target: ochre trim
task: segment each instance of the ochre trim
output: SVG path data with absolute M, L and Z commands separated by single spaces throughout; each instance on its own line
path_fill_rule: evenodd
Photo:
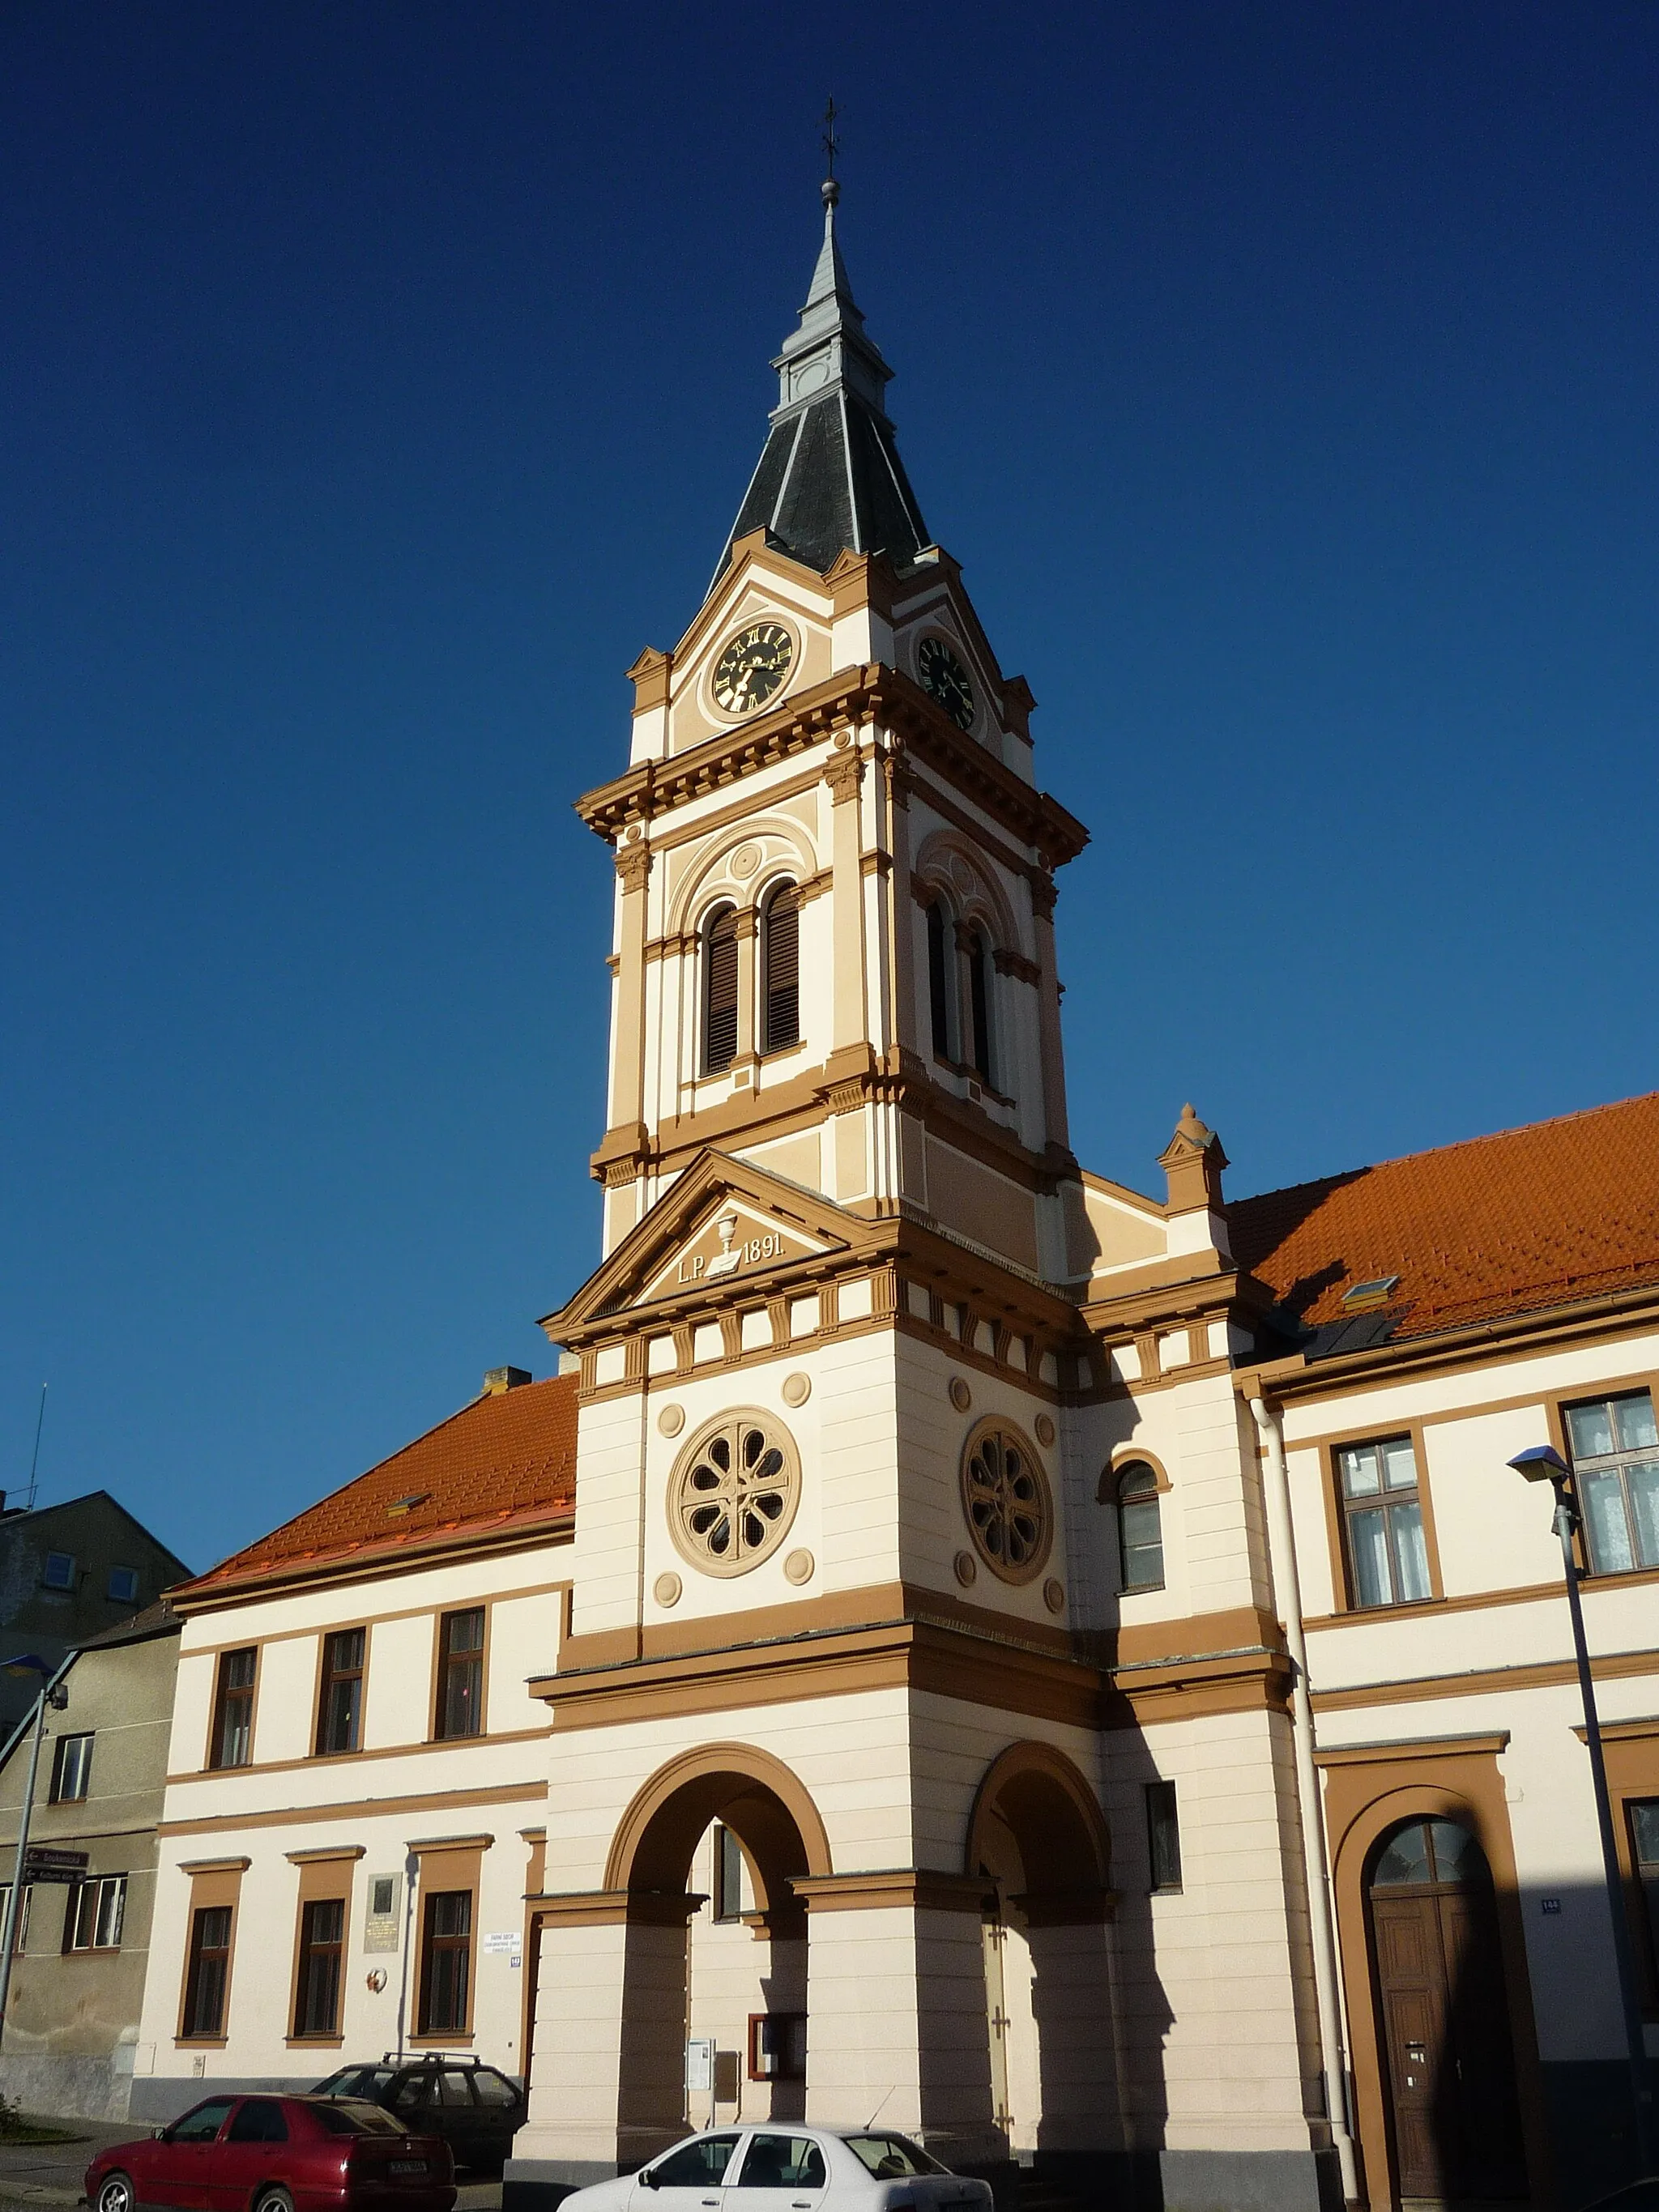
M 367 1819 L 488 1804 L 545 1801 L 549 1782 L 545 1778 L 466 1790 L 414 1794 L 380 1799 L 370 1798 L 308 1806 L 299 1805 L 272 1811 L 237 1813 L 161 1822 L 155 1832 L 159 1836 L 206 1834 L 295 1825 L 325 1820 L 339 1820 L 357 1827 Z
M 1019 1847 L 1027 1885 L 1020 1901 L 1036 1925 L 1103 1919 L 1110 1907 L 1111 1834 L 1094 1792 L 1073 1763 L 1049 1745 L 1029 1741 L 1009 1746 L 994 1759 L 981 1781 L 969 1819 L 964 1850 L 964 1873 L 977 1877 L 991 1851 L 988 1829 L 994 1819 L 1012 1831 Z
M 681 1790 L 705 1777 L 732 1772 L 760 1786 L 778 1800 L 795 1825 L 811 1874 L 830 1876 L 834 1863 L 823 1822 L 807 1788 L 785 1763 L 753 1746 L 722 1742 L 684 1753 L 659 1769 L 635 1796 L 617 1826 L 605 1864 L 605 1886 L 611 1892 L 628 1891 L 640 1844 L 650 1823 Z M 763 1898 L 763 1907 L 776 1901 Z
M 1481 1735 L 1418 1740 L 1395 1740 L 1371 1744 L 1316 1749 L 1313 1754 L 1316 1765 L 1322 1768 L 1349 1766 L 1372 1766 L 1382 1761 L 1437 1759 L 1453 1755 L 1497 1755 L 1508 1747 L 1511 1732 L 1506 1729 Z
M 1525 1662 L 1501 1668 L 1312 1690 L 1310 1701 L 1316 1712 L 1340 1711 L 1467 1695 L 1497 1690 L 1530 1689 L 1572 1684 L 1578 1679 L 1574 1661 Z M 1592 1661 L 1592 1678 L 1604 1681 L 1651 1674 L 1659 1678 L 1659 1650 L 1649 1649 L 1595 1656 Z
M 477 1736 L 408 1740 L 403 1743 L 375 1747 L 350 1753 L 310 1754 L 301 1758 L 252 1762 L 233 1768 L 191 1769 L 166 1776 L 167 1787 L 210 1784 L 233 1777 L 277 1773 L 357 1762 L 369 1762 L 495 1745 L 541 1741 L 549 1731 L 543 1726 Z
M 543 1926 L 653 1925 L 684 1925 L 707 1900 L 702 1895 L 690 1893 L 680 1895 L 620 1890 L 541 1894 L 526 1899 L 527 1911 Z
M 238 1856 L 179 1862 L 178 1870 L 190 1875 L 239 1873 L 246 1871 L 252 1863 L 247 1856 Z
M 915 1868 L 850 1873 L 843 1875 L 799 1878 L 791 1885 L 811 1914 L 829 1911 L 900 1909 L 965 1911 L 981 1915 L 996 1898 L 995 1881 L 937 1870 Z
M 491 1833 L 475 1833 L 411 1841 L 404 1847 L 410 1855 L 418 1856 L 459 1851 L 479 1854 L 493 1847 L 495 1838 Z
M 321 1846 L 289 1852 L 284 1855 L 289 1863 L 298 1866 L 339 1861 L 355 1861 L 366 1856 L 366 1847 L 360 1844 L 340 1844 Z
M 376 1560 L 356 1549 L 302 1563 L 282 1564 L 214 1585 L 210 1592 L 192 1592 L 189 1585 L 180 1585 L 165 1593 L 176 1611 L 187 1619 L 278 1594 L 291 1588 L 326 1582 L 342 1588 L 425 1571 L 459 1554 L 479 1559 L 574 1541 L 574 1506 L 556 1508 L 534 1525 L 505 1533 L 491 1523 L 426 1541 L 420 1552 Z M 362 1626 L 372 1626 L 374 1620 L 392 1616 L 365 1616 Z

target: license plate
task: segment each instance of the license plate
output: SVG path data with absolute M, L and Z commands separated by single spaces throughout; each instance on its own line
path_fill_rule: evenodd
M 392 2175 L 424 2175 L 428 2170 L 425 2160 L 394 2160 L 390 2162 L 389 2170 Z

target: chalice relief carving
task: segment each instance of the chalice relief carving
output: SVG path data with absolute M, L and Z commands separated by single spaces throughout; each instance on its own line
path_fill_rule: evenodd
M 732 1248 L 738 1223 L 735 1212 L 727 1212 L 720 1217 L 715 1224 L 720 1242 L 720 1251 L 711 1259 L 708 1270 L 708 1277 L 712 1279 L 734 1271 L 741 1265 L 742 1252 Z

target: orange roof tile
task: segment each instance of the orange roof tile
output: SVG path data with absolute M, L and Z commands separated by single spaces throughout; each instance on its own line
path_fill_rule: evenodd
M 1398 1274 L 1383 1319 L 1391 1341 L 1659 1282 L 1659 1092 L 1228 1204 L 1234 1257 L 1273 1291 L 1279 1304 L 1310 1328 L 1359 1318 L 1341 1304 L 1344 1293 L 1364 1282 Z
M 568 1528 L 574 1516 L 577 1376 L 569 1374 L 482 1396 L 399 1451 L 268 1534 L 169 1595 L 184 1603 L 222 1593 L 227 1586 L 367 1565 L 476 1537 Z

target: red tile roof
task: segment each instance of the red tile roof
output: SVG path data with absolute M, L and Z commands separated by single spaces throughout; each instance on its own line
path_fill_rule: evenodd
M 1659 1092 L 1228 1204 L 1234 1257 L 1274 1291 L 1279 1302 L 1310 1328 L 1346 1321 L 1343 1293 L 1366 1281 L 1397 1274 L 1401 1279 L 1387 1301 L 1391 1340 L 1659 1283 Z
M 229 1586 L 343 1571 L 478 1540 L 569 1529 L 574 1517 L 577 1377 L 569 1374 L 482 1396 L 397 1453 L 265 1536 L 169 1595 L 183 1604 L 222 1594 Z

